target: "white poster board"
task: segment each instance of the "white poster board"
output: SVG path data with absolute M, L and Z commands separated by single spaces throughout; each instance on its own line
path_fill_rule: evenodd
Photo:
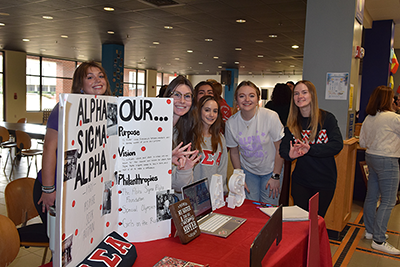
M 61 94 L 60 99 L 59 127 L 57 190 L 57 215 L 56 240 L 62 240 L 56 243 L 55 253 L 53 257 L 55 266 L 75 266 L 85 258 L 101 241 L 109 232 L 116 231 L 131 242 L 140 242 L 164 238 L 170 235 L 170 219 L 164 216 L 160 217 L 156 198 L 170 192 L 171 184 L 172 114 L 173 105 L 172 100 L 167 98 L 140 98 L 130 97 L 92 96 L 73 94 Z

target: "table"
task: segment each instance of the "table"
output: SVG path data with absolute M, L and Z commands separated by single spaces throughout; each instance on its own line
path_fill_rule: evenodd
M 256 208 L 252 201 L 246 200 L 240 208 L 231 209 L 224 207 L 216 211 L 219 213 L 247 218 L 246 222 L 226 239 L 201 233 L 201 235 L 186 245 L 180 244 L 179 237 L 139 243 L 134 243 L 138 256 L 134 266 L 152 266 L 165 256 L 169 256 L 202 264 L 208 264 L 213 267 L 228 266 L 249 266 L 250 246 L 258 233 L 268 220 L 268 216 Z M 306 266 L 307 258 L 308 232 L 309 221 L 301 222 L 284 222 L 283 227 L 282 240 L 278 246 L 274 242 L 263 260 L 263 266 L 286 267 Z M 320 217 L 318 221 L 319 226 L 320 266 L 332 266 L 332 262 L 330 246 L 324 219 Z M 52 266 L 51 263 L 43 265 L 47 267 Z
M 31 136 L 31 138 L 37 139 L 41 139 L 43 140 L 46 133 L 46 125 L 37 124 L 31 123 L 13 123 L 2 121 L 1 123 L 0 121 L 0 126 L 4 127 L 8 130 L 10 134 L 15 135 L 15 130 L 23 131 L 27 133 Z

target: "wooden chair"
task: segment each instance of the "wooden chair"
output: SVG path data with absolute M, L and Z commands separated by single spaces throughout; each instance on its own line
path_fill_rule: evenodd
M 17 147 L 19 150 L 14 158 L 13 164 L 12 167 L 10 174 L 10 179 L 14 168 L 14 165 L 16 165 L 16 159 L 19 154 L 22 157 L 27 157 L 28 168 L 27 175 L 28 177 L 30 169 L 32 161 L 30 163 L 29 158 L 30 157 L 31 157 L 33 161 L 33 157 L 35 157 L 35 163 L 36 169 L 38 172 L 37 161 L 37 157 L 38 155 L 42 155 L 43 151 L 42 149 L 31 149 L 31 137 L 26 133 L 25 132 L 16 130 L 15 133 L 16 137 L 16 141 Z
M 27 123 L 27 118 L 22 118 L 18 120 L 17 123 Z
M 4 168 L 3 170 L 5 174 L 5 171 L 8 159 L 10 157 L 11 164 L 13 162 L 12 155 L 12 148 L 16 147 L 17 146 L 16 142 L 10 141 L 10 135 L 8 131 L 5 127 L 0 126 L 0 146 L 3 150 L 3 148 L 9 149 L 6 160 L 4 164 Z M 1 158 L 1 154 L 0 156 Z
M 47 230 L 43 223 L 39 223 L 27 225 L 27 221 L 39 215 L 38 214 L 33 201 L 33 190 L 35 179 L 31 178 L 21 178 L 10 182 L 6 187 L 4 192 L 6 205 L 8 216 L 13 222 L 15 226 L 21 225 L 21 227 L 17 228 L 20 238 L 20 246 L 31 247 L 45 247 L 45 248 L 42 260 L 42 266 L 45 262 L 47 251 L 49 244 L 49 240 L 47 236 Z
M 19 235 L 17 230 L 13 222 L 7 217 L 3 215 L 0 215 L 0 267 L 4 267 L 7 266 L 14 260 L 18 253 L 20 248 L 20 244 Z

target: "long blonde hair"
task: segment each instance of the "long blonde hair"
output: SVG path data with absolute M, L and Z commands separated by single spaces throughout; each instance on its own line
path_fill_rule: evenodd
M 318 126 L 322 124 L 322 116 L 321 111 L 318 106 L 318 100 L 315 85 L 309 81 L 305 80 L 300 80 L 302 81 L 297 82 L 294 89 L 300 84 L 304 84 L 308 89 L 311 96 L 310 109 L 311 110 L 310 115 L 310 119 L 306 129 L 303 129 L 301 125 L 302 116 L 299 108 L 294 102 L 294 94 L 292 94 L 291 100 L 291 104 L 288 117 L 287 126 L 292 134 L 294 135 L 296 139 L 302 140 L 301 134 L 302 130 L 311 129 L 309 141 L 314 141 L 317 134 Z

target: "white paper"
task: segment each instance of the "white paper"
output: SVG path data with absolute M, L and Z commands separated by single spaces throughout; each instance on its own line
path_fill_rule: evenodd
M 309 219 L 309 215 L 308 212 L 301 208 L 296 205 L 294 206 L 283 207 L 282 216 L 282 220 L 283 222 L 290 221 L 305 221 Z M 274 208 L 270 207 L 272 208 L 260 208 L 260 210 L 269 216 L 272 216 L 274 212 L 278 209 L 278 207 Z

